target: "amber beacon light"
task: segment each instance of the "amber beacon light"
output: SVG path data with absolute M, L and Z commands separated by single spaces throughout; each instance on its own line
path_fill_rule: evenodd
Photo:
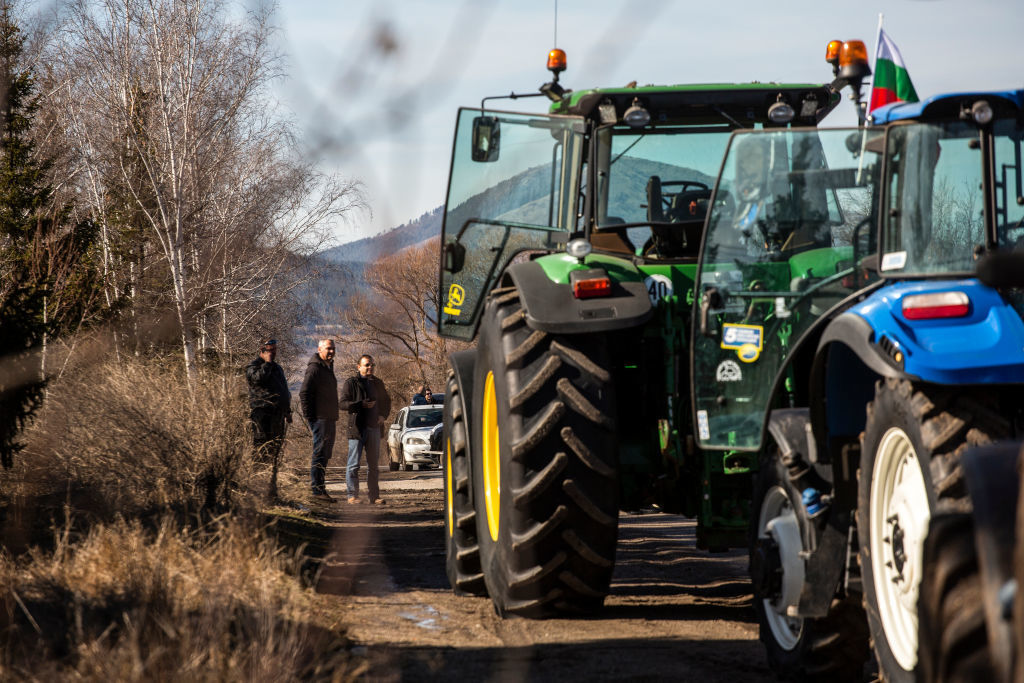
M 565 70 L 567 66 L 567 59 L 566 54 L 563 50 L 556 48 L 549 51 L 547 65 L 548 70 L 549 70 L 556 75 Z
M 831 40 L 827 45 L 825 58 L 826 62 L 832 65 L 833 69 L 833 76 L 837 76 L 839 67 L 839 54 L 843 43 L 839 40 Z
M 843 43 L 839 51 L 839 63 L 840 75 L 846 78 L 863 77 L 871 73 L 868 64 L 867 50 L 863 41 L 859 40 L 851 40 Z

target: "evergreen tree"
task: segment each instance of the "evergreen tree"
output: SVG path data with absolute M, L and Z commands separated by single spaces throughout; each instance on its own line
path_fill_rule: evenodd
M 14 454 L 22 448 L 17 437 L 27 421 L 41 404 L 45 382 L 41 375 L 40 348 L 48 330 L 45 306 L 50 287 L 46 253 L 52 247 L 55 229 L 66 215 L 63 210 L 54 214 L 51 204 L 53 189 L 48 179 L 49 162 L 37 159 L 30 129 L 39 105 L 31 72 L 21 67 L 24 39 L 6 1 L 0 4 L 0 462 L 6 469 L 12 465 Z

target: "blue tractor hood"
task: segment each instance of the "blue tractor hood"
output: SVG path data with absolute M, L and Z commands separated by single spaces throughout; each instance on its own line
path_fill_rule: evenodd
M 987 384 L 1024 383 L 1024 324 L 1018 311 L 996 291 L 974 279 L 899 281 L 877 291 L 842 315 L 857 315 L 867 321 L 873 331 L 872 340 L 877 352 L 892 365 L 897 357 L 901 371 L 912 377 L 938 384 Z M 912 320 L 903 316 L 902 301 L 905 296 L 948 291 L 963 291 L 970 299 L 970 312 L 964 317 Z
M 980 91 L 956 93 L 946 93 L 934 96 L 919 102 L 896 102 L 876 109 L 870 116 L 872 125 L 880 125 L 907 120 L 927 120 L 933 118 L 946 118 L 965 102 L 971 102 L 981 99 L 986 99 L 995 107 L 1000 103 L 1004 104 L 1000 109 L 1011 108 L 1017 111 L 1024 109 L 1024 89 L 999 91 Z

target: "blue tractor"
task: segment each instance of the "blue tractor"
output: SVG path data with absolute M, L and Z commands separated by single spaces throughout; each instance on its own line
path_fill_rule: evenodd
M 870 125 L 854 130 L 765 130 L 734 133 L 712 198 L 700 257 L 691 362 L 695 430 L 699 448 L 730 454 L 756 451 L 759 462 L 750 527 L 750 567 L 760 631 L 772 667 L 783 676 L 804 679 L 859 677 L 872 649 L 884 681 L 911 681 L 919 673 L 918 598 L 924 567 L 923 548 L 932 516 L 971 509 L 962 457 L 969 448 L 1021 437 L 1022 413 L 1018 398 L 1024 378 L 1024 293 L 1016 288 L 1006 254 L 1024 245 L 1024 91 L 947 94 L 914 104 L 897 103 L 876 111 Z

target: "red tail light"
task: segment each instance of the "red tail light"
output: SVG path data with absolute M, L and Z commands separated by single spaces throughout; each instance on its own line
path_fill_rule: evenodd
M 957 291 L 911 295 L 904 297 L 902 301 L 902 313 L 907 320 L 921 320 L 963 317 L 968 315 L 970 311 L 970 300 L 966 293 Z
M 603 278 L 580 280 L 573 283 L 573 293 L 576 298 L 581 299 L 606 296 L 611 293 L 611 281 L 607 276 Z
M 606 271 L 599 268 L 592 269 L 572 271 L 569 278 L 574 297 L 578 299 L 601 297 L 610 295 L 612 290 L 611 280 Z

